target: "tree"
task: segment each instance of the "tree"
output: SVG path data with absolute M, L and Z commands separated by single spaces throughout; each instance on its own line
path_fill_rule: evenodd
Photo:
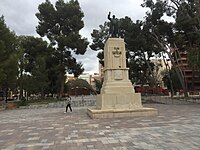
M 20 48 L 19 56 L 20 56 L 18 61 L 19 63 L 19 69 L 20 73 L 19 76 L 20 94 L 20 98 L 22 98 L 22 91 L 25 90 L 29 93 L 27 94 L 34 93 L 40 93 L 43 99 L 44 95 L 44 92 L 48 90 L 49 80 L 49 76 L 51 76 L 49 69 L 51 69 L 47 64 L 52 58 L 52 50 L 51 46 L 48 46 L 48 43 L 40 38 L 36 38 L 31 36 L 20 36 L 19 39 L 19 50 Z
M 182 37 L 184 37 L 181 31 L 176 29 L 176 24 L 172 23 L 169 23 L 163 19 L 163 15 L 174 17 L 177 24 L 179 19 L 178 19 L 180 15 L 179 10 L 186 10 L 182 7 L 185 2 L 186 1 L 179 0 L 163 1 L 159 1 L 159 0 L 154 3 L 152 0 L 145 0 L 142 6 L 150 8 L 150 11 L 147 12 L 147 15 L 145 21 L 145 27 L 154 40 L 157 42 L 157 46 L 162 50 L 163 55 L 168 55 L 171 61 L 173 66 L 176 66 L 175 61 L 178 58 L 172 56 L 174 50 L 182 47 L 178 47 L 183 44 L 183 40 L 184 41 Z M 183 70 L 179 67 L 174 67 L 175 71 L 178 77 L 185 95 L 186 97 L 188 96 L 187 91 L 187 86 L 186 81 Z
M 47 91 L 48 83 L 49 85 L 48 81 L 49 83 L 48 76 L 48 69 L 46 67 L 46 62 L 44 58 L 45 57 L 40 56 L 38 58 L 37 56 L 36 63 L 36 64 L 32 71 L 32 74 L 33 80 L 35 84 L 36 91 L 34 92 L 41 93 L 41 98 L 44 98 L 45 90 Z
M 138 20 L 135 24 L 132 21 L 129 17 L 125 17 L 124 20 L 122 17 L 121 22 L 121 28 L 124 32 L 124 36 L 125 40 L 127 53 L 128 63 L 128 67 L 130 67 L 130 79 L 134 78 L 136 79 L 131 81 L 136 83 L 145 84 L 146 84 L 150 83 L 150 79 L 151 79 L 155 80 L 154 73 L 154 64 L 151 60 L 151 58 L 157 55 L 160 51 L 160 49 L 155 45 L 155 41 L 146 33 L 143 22 Z M 154 81 L 152 86 L 157 86 L 156 81 Z M 132 72 L 133 73 L 135 74 L 133 76 Z
M 161 46 L 167 50 L 168 49 L 175 50 L 187 51 L 189 55 L 189 60 L 194 68 L 193 64 L 198 67 L 198 61 L 194 61 L 198 57 L 200 33 L 200 26 L 199 21 L 200 13 L 199 5 L 200 7 L 199 1 L 195 0 L 176 0 L 162 1 L 158 1 L 155 3 L 151 0 L 145 0 L 145 3 L 142 5 L 151 9 L 151 13 L 147 13 L 148 17 L 146 18 L 148 18 L 147 22 L 151 22 L 151 27 L 152 35 L 153 35 L 155 39 Z M 169 16 L 169 17 L 173 17 L 175 20 L 175 22 L 171 24 L 171 28 L 170 30 L 173 36 L 170 36 L 163 38 L 163 33 L 157 32 L 155 31 L 158 31 L 158 26 L 159 22 L 163 20 L 162 18 L 165 14 Z M 173 60 L 173 56 L 172 59 L 169 52 L 168 51 L 168 55 L 170 58 L 174 67 L 175 71 L 180 81 L 182 87 L 184 91 L 185 96 L 188 96 L 187 93 L 188 88 L 187 83 L 187 79 L 185 78 L 184 71 L 179 67 L 175 67 L 176 66 Z M 197 57 L 194 60 L 193 54 L 196 54 Z M 174 58 L 178 58 L 176 55 Z M 174 37 L 170 39 L 169 37 Z M 167 35 L 166 32 L 164 35 Z
M 8 89 L 14 90 L 16 86 L 16 82 L 18 71 L 18 64 L 17 59 L 18 61 L 17 54 L 17 44 L 16 37 L 15 33 L 10 31 L 8 27 L 6 25 L 3 17 L 4 16 L 0 17 L 0 57 L 0 88 L 4 89 L 7 94 Z M 7 100 L 7 95 L 6 98 Z
M 137 83 L 142 84 L 146 84 L 149 80 L 148 76 L 153 74 L 153 68 L 154 70 L 153 64 L 150 60 L 150 58 L 159 52 L 158 48 L 154 46 L 155 41 L 152 40 L 148 35 L 143 28 L 143 24 L 140 20 L 135 23 L 128 17 L 124 17 L 126 18 L 121 18 L 119 21 L 120 26 L 120 30 L 123 31 L 126 48 L 127 64 L 129 68 L 129 74 L 131 81 Z M 99 59 L 101 64 L 103 64 L 104 59 L 103 52 L 103 48 L 104 44 L 109 36 L 108 29 L 108 24 L 106 21 L 104 24 L 99 26 L 99 30 L 94 29 L 92 33 L 91 34 L 93 42 L 90 46 L 93 50 L 100 51 L 97 56 Z
M 177 75 L 176 74 L 175 70 L 173 68 L 168 72 L 167 71 L 163 78 L 163 79 L 165 86 L 168 86 L 166 87 L 172 91 L 170 92 L 179 91 L 180 91 L 182 87 L 181 86 L 180 80 L 179 80 Z M 168 76 L 170 73 L 170 79 Z M 174 87 L 173 88 L 173 89 L 170 88 Z
M 36 13 L 36 15 L 39 20 L 39 25 L 37 26 L 37 30 L 36 30 L 39 35 L 43 37 L 45 36 L 49 39 L 51 43 L 55 48 L 55 56 L 58 61 L 59 59 L 59 63 L 60 85 L 60 97 L 63 93 L 64 87 L 65 77 L 64 77 L 66 69 L 71 69 L 73 73 L 81 73 L 83 70 L 81 63 L 77 63 L 75 58 L 72 56 L 72 52 L 73 52 L 78 55 L 79 54 L 84 54 L 86 50 L 88 43 L 86 38 L 82 38 L 79 32 L 84 26 L 82 19 L 84 15 L 80 8 L 79 3 L 77 0 L 69 0 L 71 1 L 65 3 L 64 0 L 59 0 L 55 3 L 55 7 L 49 0 L 45 0 L 47 1 L 41 4 L 38 6 L 39 13 Z M 73 62 L 73 66 L 72 67 L 71 62 Z
M 178 42 L 177 47 L 184 50 L 187 50 L 188 54 L 188 62 L 190 66 L 190 70 L 191 68 L 193 70 L 192 85 L 188 85 L 191 90 L 195 90 L 194 87 L 194 82 L 197 82 L 194 80 L 198 80 L 199 73 L 200 69 L 200 60 L 199 62 L 200 56 L 200 19 L 199 21 L 200 15 L 200 8 L 199 10 L 200 3 L 197 1 L 186 1 L 186 0 L 182 2 L 177 3 L 180 4 L 177 6 L 179 6 L 177 10 L 176 17 L 175 27 L 178 32 L 177 31 Z

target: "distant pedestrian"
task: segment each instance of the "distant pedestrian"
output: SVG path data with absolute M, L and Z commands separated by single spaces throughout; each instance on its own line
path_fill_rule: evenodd
M 67 104 L 65 114 L 68 110 L 68 106 L 69 108 L 72 113 L 71 102 L 71 98 L 68 94 L 66 97 L 66 102 Z

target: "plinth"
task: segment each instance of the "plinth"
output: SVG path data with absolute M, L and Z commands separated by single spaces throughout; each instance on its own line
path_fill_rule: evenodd
M 139 93 L 135 93 L 134 89 L 130 80 L 129 81 L 128 73 L 128 69 L 126 66 L 126 61 L 125 44 L 123 39 L 119 38 L 109 38 L 106 42 L 104 49 L 104 80 L 103 85 L 101 91 L 99 95 L 97 95 L 96 103 L 96 107 L 92 108 L 88 108 L 87 111 L 88 115 L 93 119 L 100 118 L 112 118 L 127 117 L 144 116 L 148 116 L 157 115 L 157 110 L 153 108 L 144 108 L 141 103 L 141 94 Z

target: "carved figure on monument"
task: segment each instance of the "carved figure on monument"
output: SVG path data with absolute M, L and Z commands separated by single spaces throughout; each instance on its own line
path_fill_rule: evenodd
M 108 17 L 108 18 L 110 21 L 109 29 L 109 33 L 111 37 L 119 37 L 119 25 L 118 20 L 115 16 L 114 14 L 111 19 L 111 16 L 110 18 L 111 12 L 109 12 Z

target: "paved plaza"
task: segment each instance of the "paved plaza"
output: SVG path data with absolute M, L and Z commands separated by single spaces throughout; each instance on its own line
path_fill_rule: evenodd
M 93 120 L 88 117 L 86 113 L 86 108 L 74 108 L 73 113 L 68 113 L 64 114 L 64 108 L 29 109 L 4 110 L 0 112 L 0 150 L 40 150 L 44 149 L 51 150 L 93 150 L 97 149 L 104 150 L 177 150 L 200 150 L 200 105 L 175 105 L 153 104 L 146 104 L 145 107 L 150 107 L 157 108 L 159 112 L 159 116 L 151 117 L 121 118 L 119 119 L 99 119 Z

